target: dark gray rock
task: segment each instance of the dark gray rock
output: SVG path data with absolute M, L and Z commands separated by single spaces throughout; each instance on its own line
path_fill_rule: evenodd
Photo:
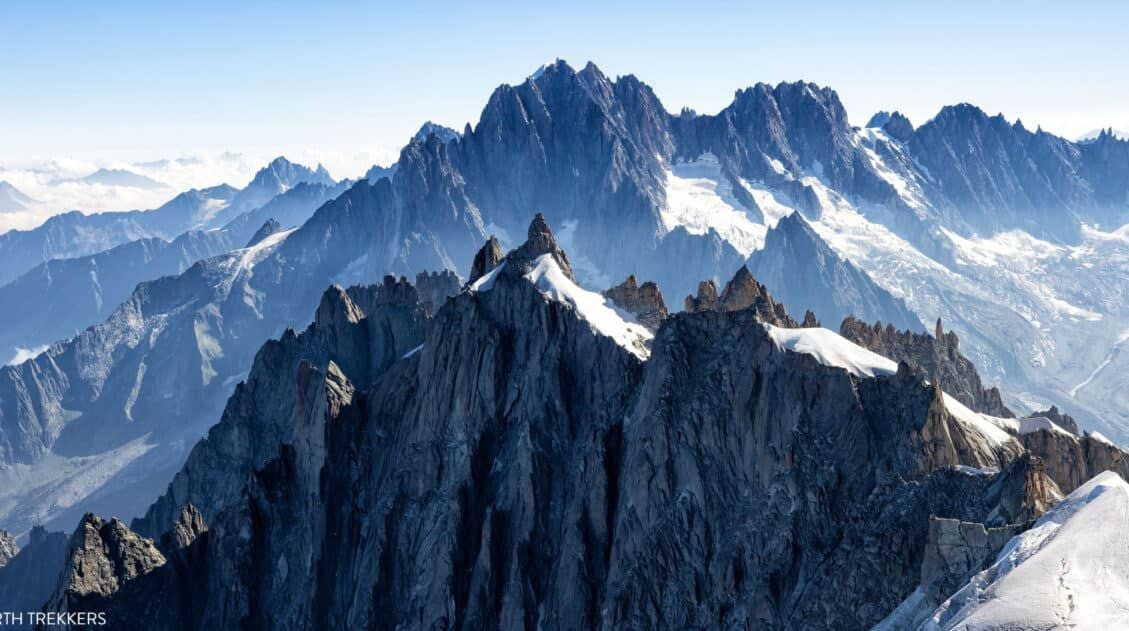
M 433 315 L 449 298 L 459 293 L 461 285 L 458 275 L 449 269 L 438 272 L 421 272 L 415 276 L 415 288 L 419 295 L 419 299 L 424 309 L 429 315 Z
M 745 272 L 739 274 L 713 308 L 670 316 L 660 325 L 646 362 L 592 329 L 571 307 L 548 298 L 520 274 L 499 274 L 489 290 L 467 291 L 449 299 L 428 323 L 422 344 L 377 372 L 355 364 L 380 338 L 344 335 L 364 321 L 357 305 L 388 291 L 328 292 L 306 341 L 346 363 L 302 361 L 293 379 L 276 382 L 273 397 L 293 401 L 285 414 L 250 407 L 220 424 L 240 433 L 284 420 L 271 446 L 264 435 L 240 447 L 258 451 L 218 479 L 210 473 L 223 461 L 192 458 L 173 486 L 224 489 L 206 511 L 208 529 L 187 545 L 184 564 L 166 563 L 96 605 L 114 616 L 175 629 L 376 627 L 546 628 L 864 628 L 878 621 L 921 584 L 928 548 L 931 517 L 1020 530 L 1060 497 L 1038 461 L 1015 442 L 994 443 L 947 413 L 938 392 L 904 363 L 896 375 L 866 379 L 777 347 L 763 325 L 761 310 L 776 303 Z M 510 253 L 518 270 L 533 252 L 553 253 L 555 240 L 536 221 L 529 243 Z M 968 571 L 996 537 L 962 552 L 967 563 L 929 564 L 929 576 Z M 261 353 L 263 375 L 283 373 L 289 360 Z M 956 467 L 999 467 L 1000 473 Z
M 0 568 L 7 564 L 10 560 L 18 554 L 19 548 L 14 537 L 8 532 L 4 530 L 0 530 Z
M 504 256 L 504 252 L 497 238 L 492 235 L 475 255 L 468 280 L 468 283 L 472 284 L 480 278 L 495 268 Z
M 62 533 L 49 533 L 39 525 L 29 530 L 27 544 L 0 569 L 0 611 L 24 612 L 41 610 L 58 584 L 68 546 L 68 537 Z M 31 629 L 30 622 L 25 616 L 26 626 L 13 628 Z
M 959 350 L 959 337 L 953 332 L 945 332 L 938 318 L 933 336 L 908 330 L 897 330 L 893 324 L 882 325 L 881 320 L 871 325 L 849 316 L 842 321 L 839 332 L 842 336 L 865 348 L 897 361 L 905 361 L 942 387 L 948 393 L 973 410 L 1000 417 L 1012 417 L 1016 416 L 1004 405 L 998 388 L 985 388 L 975 367 Z

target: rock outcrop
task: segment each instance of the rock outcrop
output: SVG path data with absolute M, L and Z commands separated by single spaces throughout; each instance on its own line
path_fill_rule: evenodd
M 959 337 L 952 331 L 945 332 L 939 318 L 936 324 L 934 336 L 907 330 L 898 330 L 891 324 L 884 325 L 880 322 L 870 325 L 852 317 L 845 318 L 840 327 L 840 334 L 859 345 L 897 361 L 905 361 L 941 386 L 948 393 L 973 410 L 999 417 L 1012 417 L 1016 416 L 1004 404 L 998 388 L 985 388 L 975 367 L 959 350 Z
M 18 554 L 19 548 L 14 537 L 7 531 L 0 529 L 0 568 L 7 564 L 10 560 Z
M 1025 448 L 1043 460 L 1048 473 L 1066 493 L 1071 492 L 1095 476 L 1105 471 L 1113 471 L 1129 480 L 1129 454 L 1100 436 L 1093 434 L 1077 435 L 1055 425 L 1043 417 L 1033 417 L 1021 420 L 1033 426 L 1018 435 Z
M 25 612 L 41 610 L 58 584 L 68 548 L 68 537 L 63 533 L 49 533 L 42 527 L 36 526 L 29 531 L 26 545 L 0 568 L 0 611 Z M 26 626 L 12 625 L 17 629 L 31 629 L 31 621 L 25 617 Z
M 381 285 L 348 288 L 331 287 L 324 293 L 313 322 L 301 335 L 289 329 L 280 339 L 264 344 L 246 381 L 237 386 L 219 423 L 194 447 L 186 463 L 160 499 L 132 527 L 139 532 L 156 539 L 177 520 L 181 507 L 190 503 L 209 524 L 222 507 L 240 495 L 247 476 L 277 454 L 278 445 L 293 441 L 296 420 L 302 412 L 296 385 L 315 371 L 324 371 L 331 361 L 365 385 L 422 343 L 428 315 L 416 290 L 407 280 L 387 276 Z
M 82 605 L 157 629 L 392 627 L 519 628 L 864 628 L 882 619 L 923 582 L 941 585 L 973 569 L 1008 529 L 1020 530 L 1061 496 L 1038 460 L 1025 453 L 1017 441 L 950 413 L 939 390 L 903 362 L 895 374 L 866 377 L 778 345 L 767 325 L 796 324 L 745 269 L 709 307 L 672 315 L 658 327 L 646 361 L 584 320 L 594 313 L 560 301 L 525 275 L 539 256 L 567 262 L 547 225 L 537 220 L 526 244 L 510 252 L 491 285 L 451 297 L 430 319 L 421 314 L 422 338 L 386 363 L 362 362 L 384 338 L 365 334 L 383 296 L 407 297 L 411 286 L 390 277 L 379 287 L 328 291 L 310 330 L 264 346 L 248 386 L 240 386 L 214 435 L 201 444 L 143 526 L 166 534 L 157 547 L 115 525 L 110 535 L 82 539 L 125 541 L 149 561 L 116 578 L 117 592 Z M 929 538 L 933 517 L 986 537 L 958 549 L 950 536 Z
M 684 310 L 688 312 L 715 311 L 737 311 L 751 308 L 763 322 L 791 328 L 801 326 L 788 315 L 783 304 L 776 302 L 763 284 L 759 283 L 752 275 L 747 266 L 742 265 L 726 285 L 722 293 L 718 297 L 716 286 L 711 280 L 700 283 L 697 296 L 687 296 L 684 302 Z
M 472 284 L 480 278 L 495 268 L 505 255 L 499 242 L 495 236 L 491 235 L 487 241 L 475 255 L 471 268 L 468 283 Z
M 632 314 L 645 326 L 652 331 L 656 331 L 664 320 L 669 316 L 661 291 L 654 282 L 648 281 L 640 285 L 634 275 L 629 275 L 624 282 L 604 291 L 604 295 L 611 300 L 619 307 Z
M 152 540 L 139 536 L 117 519 L 105 520 L 88 513 L 71 538 L 60 582 L 46 605 L 46 610 L 60 612 L 85 610 L 87 601 L 98 601 L 118 592 L 128 583 L 163 566 L 167 560 Z
M 449 269 L 437 272 L 422 272 L 416 275 L 415 282 L 415 288 L 419 295 L 420 302 L 427 314 L 432 315 L 443 305 L 448 298 L 460 292 L 461 285 L 458 275 Z

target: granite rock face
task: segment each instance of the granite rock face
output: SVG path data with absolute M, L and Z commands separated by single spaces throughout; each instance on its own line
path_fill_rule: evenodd
M 331 362 L 366 384 L 423 342 L 427 312 L 416 289 L 408 281 L 388 276 L 381 285 L 343 289 L 333 286 L 324 293 L 312 324 L 300 335 L 289 329 L 280 339 L 264 344 L 246 381 L 238 385 L 220 420 L 193 449 L 181 471 L 175 477 L 164 495 L 132 527 L 150 537 L 157 537 L 176 521 L 182 506 L 190 504 L 209 522 L 221 508 L 241 493 L 246 476 L 276 455 L 278 445 L 292 441 L 296 420 L 302 413 L 299 387 L 313 372 L 326 370 Z
M 689 312 L 714 311 L 734 311 L 752 309 L 763 322 L 790 328 L 801 326 L 788 315 L 783 304 L 775 301 L 766 288 L 753 277 L 747 266 L 741 266 L 719 296 L 715 284 L 711 281 L 700 282 L 697 296 L 687 296 L 684 302 L 684 311 Z
M 1001 395 L 997 387 L 985 388 L 975 367 L 959 350 L 959 337 L 953 332 L 945 332 L 938 318 L 934 336 L 907 330 L 897 330 L 892 323 L 883 326 L 881 322 L 869 325 L 853 317 L 846 317 L 840 327 L 840 335 L 883 356 L 900 361 L 905 361 L 942 386 L 943 389 L 973 410 L 1000 417 L 1012 417 L 1016 416 L 1003 403 Z
M 1019 438 L 1026 448 L 1044 461 L 1048 473 L 1059 485 L 1065 493 L 1069 493 L 1103 471 L 1113 471 L 1129 480 L 1129 453 L 1095 434 L 1073 434 L 1065 429 L 1038 422 L 1039 428 L 1019 434 Z M 1023 421 L 1039 421 L 1043 417 L 1032 417 Z
M 1009 539 L 1023 529 L 1013 525 L 991 528 L 975 522 L 963 522 L 959 520 L 931 517 L 926 550 L 922 566 L 922 586 L 928 602 L 938 605 L 967 582 L 967 580 L 993 562 L 998 552 Z
M 71 537 L 62 574 L 55 590 L 46 604 L 46 611 L 85 611 L 85 602 L 96 602 L 117 593 L 129 583 L 163 566 L 167 561 L 153 541 L 139 536 L 117 519 L 105 520 L 93 515 L 87 515 Z
M 450 270 L 444 270 L 437 272 L 421 272 L 415 276 L 415 286 L 421 305 L 428 314 L 432 315 L 445 303 L 447 299 L 459 293 L 461 285 L 458 275 Z
M 159 547 L 116 527 L 96 541 L 129 541 L 128 549 L 157 551 L 128 580 L 116 576 L 117 592 L 82 604 L 152 628 L 189 629 L 267 628 L 314 629 L 346 625 L 370 628 L 867 628 L 926 583 L 938 593 L 989 557 L 1006 532 L 1020 531 L 1062 496 L 1047 469 L 1020 444 L 949 413 L 938 389 L 903 361 L 895 375 L 866 378 L 778 346 L 764 324 L 797 325 L 744 269 L 709 306 L 669 316 L 659 325 L 646 361 L 589 325 L 589 314 L 544 293 L 523 275 L 540 256 L 567 262 L 550 230 L 536 221 L 526 244 L 512 251 L 491 286 L 454 295 L 429 318 L 417 301 L 411 308 L 423 332 L 388 355 L 386 337 L 370 335 L 371 321 L 412 293 L 411 285 L 389 278 L 379 287 L 327 291 L 311 329 L 264 346 L 248 386 L 240 386 L 215 434 L 197 448 L 174 484 L 138 529 L 165 534 Z
M 14 537 L 8 532 L 4 530 L 0 530 L 0 567 L 4 566 L 14 557 L 18 554 L 19 548 Z
M 624 282 L 605 291 L 604 295 L 613 301 L 616 305 L 637 317 L 639 322 L 652 331 L 656 331 L 664 320 L 669 316 L 662 294 L 655 282 L 648 281 L 640 285 L 634 275 L 629 275 Z
M 941 321 L 937 321 L 934 335 L 897 330 L 891 325 L 883 326 L 879 321 L 872 326 L 849 316 L 840 327 L 840 335 L 864 347 L 895 360 L 904 361 L 927 378 L 940 384 L 943 390 L 974 410 L 997 417 L 1016 418 L 1004 404 L 998 388 L 984 388 L 974 365 L 959 352 L 959 339 L 954 332 L 945 332 Z M 1013 433 L 1029 452 L 1041 459 L 1049 477 L 1054 480 L 1063 493 L 1069 493 L 1102 471 L 1110 470 L 1129 477 L 1129 462 L 1124 451 L 1099 435 L 1080 432 L 1073 418 L 1053 406 L 1048 410 L 1015 421 L 1014 426 L 1005 427 L 1005 431 Z
M 43 527 L 35 526 L 28 532 L 26 545 L 22 548 L 0 568 L 0 611 L 26 612 L 40 610 L 50 597 L 58 584 L 68 549 L 68 537 L 63 533 L 48 533 Z M 30 622 L 25 618 L 26 626 L 12 625 L 17 629 L 31 629 Z
M 473 283 L 487 273 L 495 268 L 504 256 L 504 252 L 497 238 L 492 235 L 483 246 L 475 255 L 472 265 L 468 282 Z

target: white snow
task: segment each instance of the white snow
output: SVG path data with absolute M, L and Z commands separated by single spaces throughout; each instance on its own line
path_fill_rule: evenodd
M 756 183 L 743 179 L 739 181 L 747 193 L 752 197 L 762 213 L 766 228 L 774 228 L 781 219 L 793 213 L 794 208 L 782 202 L 776 193 Z
M 294 232 L 297 227 L 277 232 L 266 237 L 252 246 L 233 251 L 233 268 L 236 274 L 249 271 L 259 262 L 265 258 L 280 244 Z
M 205 201 L 203 209 L 195 215 L 193 219 L 195 228 L 205 225 L 215 217 L 217 213 L 230 205 L 228 200 L 214 198 L 210 198 Z
M 910 173 L 900 173 L 885 162 L 876 149 L 880 143 L 889 151 L 899 151 L 898 146 L 879 129 L 868 128 L 858 130 L 856 136 L 856 144 L 867 157 L 875 171 L 880 177 L 893 187 L 901 199 L 909 206 L 920 209 L 926 206 L 921 188 Z
M 498 275 L 505 267 L 507 261 L 503 261 L 489 272 L 485 274 L 475 281 L 470 287 L 471 290 L 482 292 L 491 290 Z
M 1075 436 L 1072 433 L 1055 423 L 1049 418 L 1037 416 L 1017 419 L 1013 418 L 988 417 L 999 426 L 1005 429 L 1010 429 L 1013 433 L 1022 434 L 1031 433 L 1042 430 L 1046 430 L 1068 436 Z
M 590 259 L 581 253 L 581 248 L 575 241 L 579 220 L 572 218 L 561 221 L 561 227 L 556 236 L 560 246 L 569 256 L 571 266 L 579 281 L 589 286 L 604 287 L 611 287 L 614 283 L 613 279 L 605 273 Z
M 1090 431 L 1085 434 L 1094 440 L 1107 444 L 1111 446 L 1118 447 L 1114 442 L 1101 433 L 1097 431 Z
M 974 428 L 982 435 L 990 440 L 997 446 L 1008 442 L 1013 439 L 1007 432 L 1000 428 L 997 417 L 993 417 L 975 412 L 947 393 L 943 393 L 943 399 L 946 410 L 961 423 Z
M 648 344 L 653 337 L 651 331 L 639 324 L 632 315 L 614 306 L 612 302 L 601 294 L 583 289 L 565 275 L 550 253 L 534 259 L 533 267 L 525 276 L 537 289 L 550 298 L 570 306 L 599 333 L 611 338 L 641 359 L 646 360 L 650 353 Z M 497 267 L 474 282 L 469 289 L 478 292 L 486 292 L 492 289 L 500 272 L 508 264 L 504 259 Z
M 8 360 L 6 365 L 18 365 L 36 357 L 48 349 L 50 345 L 42 345 L 32 348 L 15 347 L 13 356 Z
M 815 357 L 821 364 L 842 368 L 859 377 L 872 377 L 896 374 L 897 362 L 857 345 L 834 332 L 824 328 L 784 328 L 762 323 L 778 348 L 794 352 L 804 353 Z M 1000 445 L 1012 440 L 1010 435 L 998 426 L 994 418 L 972 411 L 947 393 L 943 393 L 945 408 L 957 421 L 973 429 L 994 445 Z
M 1006 545 L 990 568 L 978 574 L 937 609 L 919 629 L 1046 629 L 1059 628 L 1108 630 L 1124 628 L 1129 617 L 1129 485 L 1115 472 L 1103 472 L 1080 487 L 1037 521 L 1031 529 L 1015 537 Z
M 896 362 L 853 343 L 827 328 L 784 328 L 765 323 L 763 325 L 778 348 L 811 355 L 824 365 L 840 367 L 859 377 L 873 377 L 881 375 L 891 375 L 897 372 Z
M 680 225 L 692 234 L 707 234 L 712 228 L 745 257 L 763 245 L 767 227 L 751 220 L 748 211 L 734 195 L 732 185 L 727 177 L 723 174 L 717 157 L 708 152 L 691 161 L 677 163 L 666 170 L 666 205 L 661 211 L 662 226 L 669 232 Z
M 546 296 L 570 306 L 599 333 L 611 338 L 644 361 L 649 355 L 648 343 L 654 336 L 648 329 L 637 323 L 633 316 L 615 307 L 610 300 L 598 293 L 583 289 L 566 276 L 550 254 L 546 254 L 535 259 L 533 268 L 524 276 L 530 281 Z

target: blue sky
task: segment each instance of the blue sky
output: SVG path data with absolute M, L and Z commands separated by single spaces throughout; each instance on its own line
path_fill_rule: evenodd
M 390 157 L 426 118 L 457 127 L 476 119 L 494 86 L 520 81 L 542 63 L 559 56 L 578 67 L 592 59 L 609 75 L 633 73 L 652 86 L 670 111 L 689 106 L 706 113 L 725 107 L 736 89 L 760 81 L 808 79 L 837 89 L 856 125 L 880 108 L 903 110 L 918 125 L 946 104 L 965 101 L 1071 137 L 1099 126 L 1129 127 L 1129 2 L 940 3 L 709 3 L 496 3 L 194 2 L 166 8 L 150 2 L 0 2 L 0 158 L 47 156 L 112 159 L 140 159 L 216 150 L 284 152 L 296 148 Z

